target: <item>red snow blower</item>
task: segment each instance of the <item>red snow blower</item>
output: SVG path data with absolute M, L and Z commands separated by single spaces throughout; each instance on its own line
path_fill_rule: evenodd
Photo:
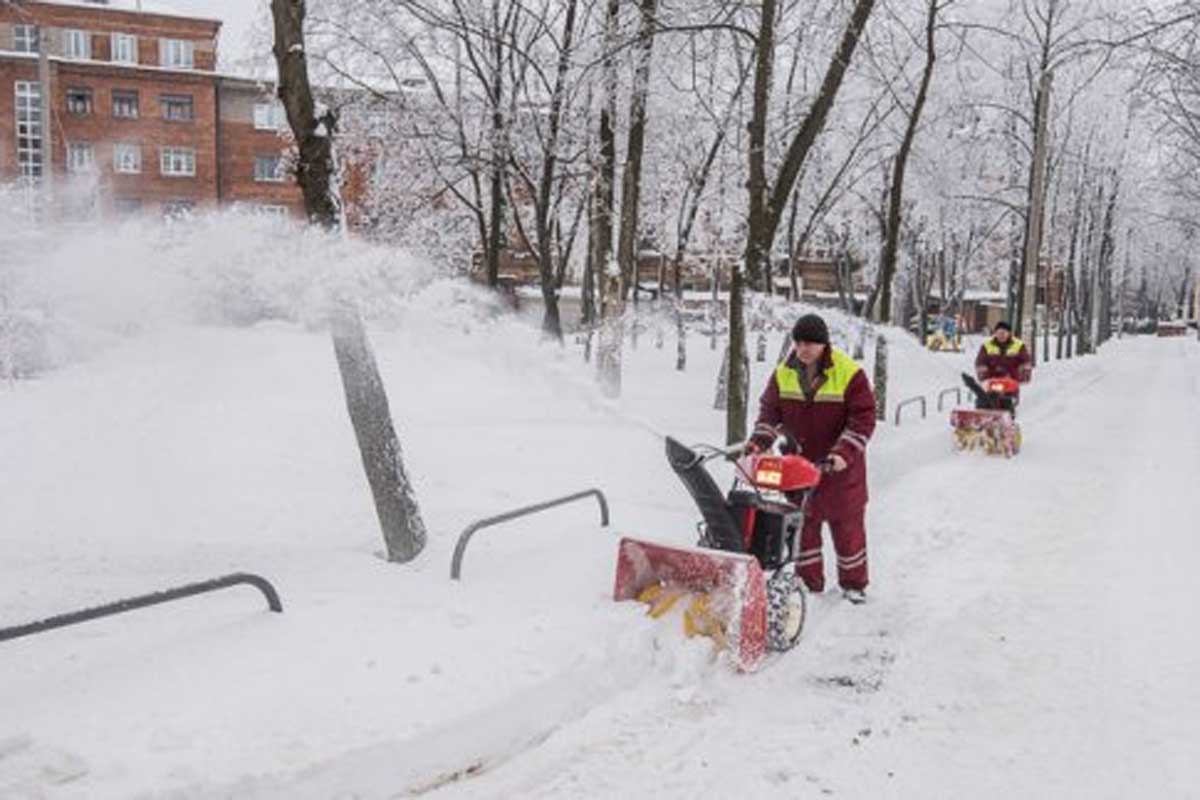
M 962 373 L 963 381 L 976 398 L 976 409 L 954 409 L 949 420 L 954 431 L 956 448 L 960 450 L 981 450 L 989 454 L 999 454 L 1009 458 L 1019 452 L 1022 438 L 1019 426 L 1015 420 L 1019 389 L 1019 381 L 1006 377 L 986 379 L 982 385 L 968 374 Z
M 805 507 L 824 470 L 797 453 L 795 443 L 775 429 L 758 429 L 755 434 L 766 433 L 783 440 L 783 453 L 767 452 L 743 455 L 744 444 L 722 449 L 705 446 L 690 448 L 667 436 L 666 457 L 701 511 L 700 538 L 696 548 L 670 546 L 624 537 L 619 546 L 614 593 L 615 601 L 635 599 L 649 604 L 651 617 L 662 617 L 684 601 L 683 622 L 686 635 L 706 635 L 731 654 L 739 669 L 754 670 L 769 651 L 787 651 L 798 643 L 805 619 L 805 594 L 794 573 Z M 723 495 L 704 465 L 717 457 L 735 461 L 736 479 L 730 491 Z

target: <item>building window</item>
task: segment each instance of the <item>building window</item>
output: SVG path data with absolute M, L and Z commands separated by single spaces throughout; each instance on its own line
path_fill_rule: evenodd
M 284 167 L 282 157 L 276 155 L 272 156 L 255 156 L 254 178 L 256 182 L 282 182 L 284 178 Z
M 80 115 L 90 115 L 93 111 L 93 93 L 91 89 L 84 87 L 69 87 L 66 91 L 66 108 L 69 113 Z
M 137 91 L 123 90 L 112 90 L 112 117 L 117 118 L 136 119 L 139 115 L 139 96 Z
M 89 173 L 93 171 L 95 164 L 93 147 L 91 143 L 81 142 L 73 142 L 67 144 L 67 171 L 73 174 Z
M 159 100 L 163 119 L 174 121 L 192 121 L 194 117 L 194 104 L 192 95 L 162 95 Z
M 15 88 L 16 135 L 18 165 L 22 175 L 30 179 L 42 176 L 43 166 L 42 118 L 41 108 L 40 87 L 36 82 L 16 81 Z
M 194 65 L 194 42 L 184 40 L 163 38 L 159 40 L 159 46 L 160 66 L 167 67 L 192 69 Z
M 195 175 L 195 152 L 194 148 L 174 147 L 162 147 L 160 153 L 160 170 L 162 175 L 186 177 Z
M 137 144 L 127 143 L 116 143 L 114 147 L 114 171 L 123 174 L 136 174 L 141 172 L 142 166 L 141 146 Z
M 282 105 L 274 102 L 257 102 L 254 107 L 254 127 L 259 130 L 282 130 L 286 123 L 286 119 Z
M 65 57 L 69 58 L 86 60 L 91 58 L 91 38 L 89 33 L 83 30 L 67 29 L 62 32 L 63 38 L 63 48 Z
M 39 42 L 38 29 L 35 25 L 23 24 L 18 24 L 13 26 L 13 32 L 14 50 L 18 52 L 27 53 L 35 53 L 39 52 Z
M 134 35 L 114 33 L 111 36 L 111 61 L 117 63 L 138 64 L 138 52 L 137 39 Z

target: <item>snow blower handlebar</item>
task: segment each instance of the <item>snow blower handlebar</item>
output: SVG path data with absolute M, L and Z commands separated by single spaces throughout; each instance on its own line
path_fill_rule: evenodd
M 723 458 L 737 465 L 742 457 L 760 454 L 781 443 L 782 453 L 802 454 L 802 447 L 791 434 L 782 425 L 759 424 L 754 430 L 753 434 L 747 440 L 720 448 L 703 444 L 693 446 L 693 450 L 696 454 L 696 463 L 701 463 L 717 458 Z M 831 455 L 812 463 L 823 474 L 833 473 L 833 460 Z M 764 447 L 757 442 L 768 435 L 772 442 Z
M 769 449 L 782 439 L 785 451 L 800 453 L 800 447 L 793 437 L 780 426 L 758 425 L 749 439 L 722 447 L 705 444 L 692 445 L 690 449 L 696 454 L 695 464 L 719 458 L 734 462 L 743 456 L 762 452 Z M 771 436 L 771 443 L 764 447 L 755 440 Z

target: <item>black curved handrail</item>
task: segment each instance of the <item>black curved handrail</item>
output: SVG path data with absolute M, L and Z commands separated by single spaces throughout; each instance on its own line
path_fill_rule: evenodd
M 251 585 L 260 590 L 266 599 L 271 612 L 282 613 L 282 605 L 278 594 L 272 584 L 263 577 L 249 573 L 236 573 L 176 588 L 135 597 L 70 613 L 55 616 L 24 625 L 0 629 L 0 642 L 121 613 L 241 584 Z
M 919 402 L 922 419 L 926 418 L 926 400 L 924 396 L 915 396 L 899 403 L 896 408 L 895 413 L 895 425 L 899 426 L 901 421 L 901 412 L 907 406 Z
M 937 408 L 940 413 L 943 409 L 944 399 L 951 394 L 954 394 L 956 398 L 956 405 L 961 405 L 962 401 L 962 396 L 961 387 L 954 386 L 944 389 L 939 392 L 937 399 Z
M 464 529 L 456 544 L 452 560 L 450 576 L 452 580 L 460 580 L 461 566 L 467 544 L 477 531 L 512 519 L 537 513 L 561 505 L 591 496 L 596 497 L 600 507 L 601 525 L 606 527 L 609 523 L 609 513 L 608 504 L 603 492 L 598 489 L 589 489 L 566 496 L 520 508 L 497 515 L 475 521 Z

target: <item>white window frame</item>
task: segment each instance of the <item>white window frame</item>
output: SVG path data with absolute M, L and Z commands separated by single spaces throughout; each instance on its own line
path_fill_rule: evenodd
M 40 44 L 37 26 L 30 24 L 16 24 L 12 26 L 13 36 L 13 45 L 14 51 L 24 53 L 38 53 Z
M 22 176 L 26 178 L 40 178 L 44 170 L 44 159 L 42 137 L 42 105 L 39 83 L 32 81 L 15 81 L 14 86 L 15 134 L 18 166 Z
M 282 156 L 278 155 L 256 155 L 254 162 L 254 178 L 255 182 L 264 183 L 282 183 L 285 179 L 285 164 Z M 260 171 L 260 163 L 264 162 L 272 159 L 275 163 L 273 173 L 268 176 L 265 171 Z
M 196 173 L 196 152 L 194 148 L 171 146 L 160 147 L 160 174 L 169 177 L 194 177 Z
M 81 86 L 68 86 L 65 93 L 66 112 L 76 116 L 87 116 L 94 113 L 95 105 L 95 92 L 91 87 Z M 71 95 L 77 93 L 81 98 L 86 97 L 85 110 L 77 110 L 71 107 Z
M 136 119 L 140 118 L 140 92 L 137 90 L 119 89 L 113 89 L 111 93 L 112 106 L 110 110 L 113 118 L 127 120 Z M 128 99 L 132 99 L 132 114 L 120 114 L 116 113 L 118 96 Z
M 91 36 L 89 32 L 81 29 L 64 29 L 62 33 L 63 53 L 66 58 L 84 60 L 91 60 Z
M 183 94 L 164 94 L 159 96 L 160 114 L 163 120 L 174 122 L 193 122 L 195 119 L 195 103 L 193 95 Z M 168 116 L 167 111 L 168 105 L 173 103 L 181 106 L 186 105 L 189 111 L 189 115 L 185 117 L 177 116 Z
M 269 101 L 259 101 L 254 104 L 253 115 L 254 129 L 260 130 L 281 131 L 286 123 L 286 118 L 283 107 L 280 103 Z
M 119 174 L 140 174 L 142 170 L 142 160 L 141 145 L 134 143 L 124 143 L 118 142 L 113 145 L 113 161 L 114 171 Z
M 166 38 L 159 38 L 159 64 L 163 67 L 183 69 L 194 69 L 194 54 L 195 46 L 193 41 L 189 40 Z
M 114 63 L 133 64 L 138 64 L 138 40 L 135 35 L 123 33 L 111 33 L 111 56 L 110 60 Z
M 90 173 L 95 170 L 95 159 L 93 145 L 89 142 L 69 142 L 67 146 L 67 171 L 72 174 L 81 174 Z

